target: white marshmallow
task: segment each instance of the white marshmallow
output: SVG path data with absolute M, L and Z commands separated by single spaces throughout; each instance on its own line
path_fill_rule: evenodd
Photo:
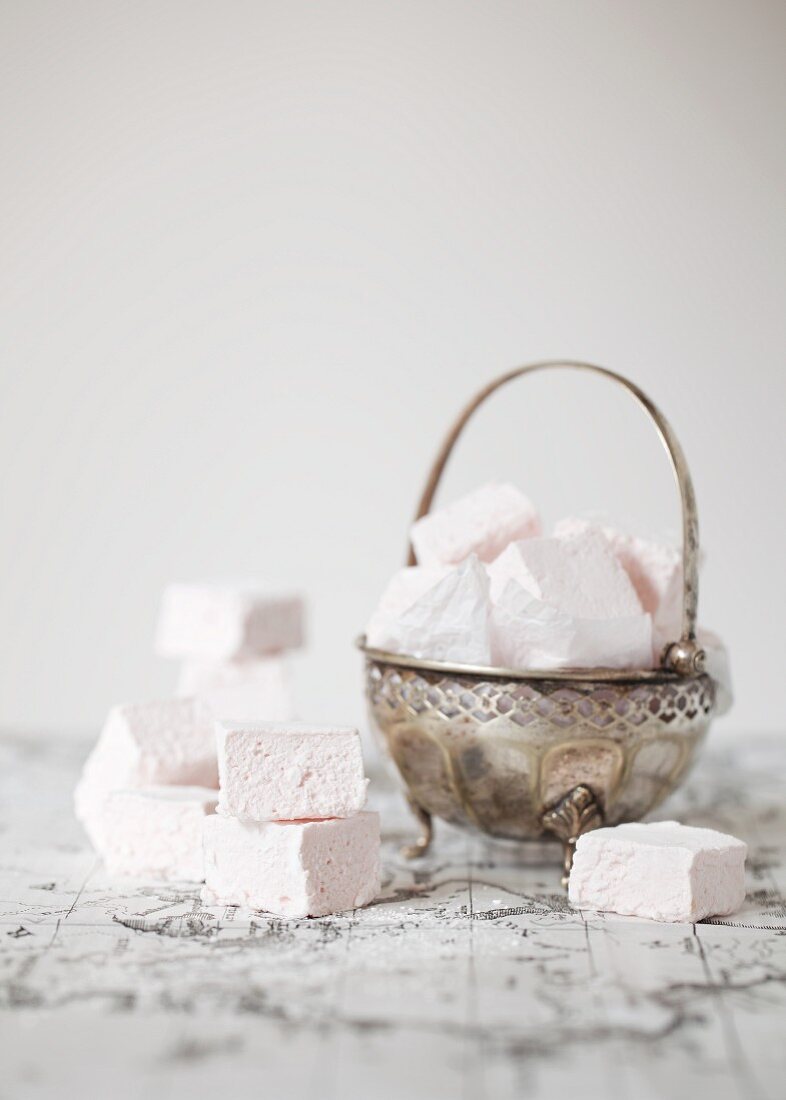
M 219 814 L 206 818 L 204 824 L 205 883 L 201 896 L 205 905 L 240 905 L 286 917 L 322 916 L 363 906 L 373 900 L 380 891 L 379 837 L 379 818 L 376 813 L 362 812 L 348 818 L 309 822 L 280 822 L 246 823 Z
M 458 564 L 474 552 L 481 561 L 491 561 L 512 541 L 540 534 L 540 520 L 530 500 L 514 486 L 504 483 L 491 483 L 480 488 L 449 505 L 425 516 L 415 522 L 410 533 L 412 543 L 419 565 Z
M 220 786 L 219 813 L 246 821 L 313 819 L 348 817 L 357 813 L 365 804 L 368 781 L 364 775 L 360 737 L 357 729 L 346 727 L 312 726 L 301 723 L 282 724 L 255 722 L 246 723 L 218 722 L 216 726 Z
M 657 661 L 665 644 L 679 639 L 681 627 L 683 575 L 681 554 L 675 547 L 654 542 L 621 532 L 611 527 L 572 517 L 557 522 L 554 531 L 555 538 L 569 538 L 592 531 L 602 534 L 633 584 L 642 606 L 653 618 L 653 642 Z
M 697 629 L 697 640 L 705 650 L 706 658 L 705 667 L 708 674 L 713 680 L 715 684 L 715 716 L 720 717 L 726 714 L 731 709 L 734 699 L 729 654 L 720 637 L 711 631 L 701 628 Z
M 303 641 L 303 606 L 300 597 L 271 595 L 252 584 L 234 586 L 219 584 L 172 584 L 165 589 L 159 617 L 155 647 L 158 654 L 165 657 L 193 658 L 217 661 L 231 661 L 261 656 L 301 646 Z
M 412 566 L 397 571 L 389 581 L 366 628 L 366 637 L 368 644 L 376 646 L 377 642 L 373 640 L 381 637 L 387 633 L 397 618 L 407 611 L 422 596 L 435 587 L 452 569 L 448 566 Z
M 652 662 L 652 636 L 650 615 L 640 614 L 628 617 L 597 620 L 576 618 L 534 597 L 514 580 L 509 579 L 491 612 L 492 661 L 496 666 L 521 670 L 551 671 L 560 669 L 597 668 L 649 668 Z
M 412 656 L 465 664 L 490 665 L 491 655 L 489 609 L 489 583 L 485 569 L 474 554 L 421 595 L 405 610 L 398 615 L 386 614 L 375 617 L 369 625 L 366 642 L 374 648 Z
M 509 579 L 515 580 L 535 597 L 576 618 L 598 620 L 635 617 L 642 614 L 642 607 L 631 582 L 604 538 L 598 532 L 589 531 L 567 538 L 534 538 L 517 542 L 508 547 L 488 568 L 492 600 L 496 599 Z
M 191 785 L 212 788 L 217 787 L 218 776 L 213 715 L 205 705 L 192 698 L 186 698 L 116 706 L 110 711 L 94 748 L 87 760 L 75 792 L 75 812 L 94 843 L 99 843 L 104 799 L 111 791 L 155 785 Z
M 233 662 L 185 661 L 181 667 L 177 688 L 177 695 L 195 696 L 208 705 L 217 718 L 279 721 L 292 719 L 294 709 L 286 662 L 279 656 Z
M 155 787 L 111 792 L 103 803 L 100 851 L 109 874 L 168 880 L 204 881 L 202 832 L 205 816 L 215 812 L 218 792 L 201 787 Z
M 634 823 L 599 829 L 579 837 L 569 880 L 569 900 L 574 907 L 645 917 L 655 920 L 677 922 L 696 922 L 710 916 L 729 915 L 739 909 L 745 898 L 744 866 L 747 847 L 742 841 L 710 829 L 688 827 L 672 821 L 647 824 Z

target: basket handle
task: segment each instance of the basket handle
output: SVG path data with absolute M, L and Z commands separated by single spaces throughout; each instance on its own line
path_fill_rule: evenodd
M 635 383 L 615 372 L 596 365 L 574 361 L 545 361 L 518 367 L 494 379 L 475 395 L 461 412 L 448 433 L 431 468 L 417 509 L 416 520 L 428 514 L 447 462 L 461 433 L 474 412 L 498 389 L 517 378 L 538 371 L 567 368 L 603 376 L 620 385 L 633 397 L 649 416 L 668 454 L 681 499 L 683 544 L 683 597 L 681 638 L 665 647 L 661 660 L 662 665 L 682 675 L 694 675 L 704 670 L 705 654 L 696 641 L 699 543 L 697 506 L 691 477 L 682 448 L 668 421 L 650 399 Z M 414 549 L 410 544 L 408 564 L 415 565 L 417 560 Z

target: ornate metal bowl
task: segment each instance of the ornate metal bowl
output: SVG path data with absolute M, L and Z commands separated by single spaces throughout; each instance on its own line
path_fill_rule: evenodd
M 410 805 L 424 827 L 419 841 L 406 851 L 410 857 L 424 853 L 432 840 L 432 816 L 497 837 L 528 841 L 552 833 L 564 842 L 566 872 L 579 834 L 600 825 L 640 819 L 666 798 L 686 774 L 709 727 L 715 699 L 715 684 L 703 670 L 705 656 L 695 640 L 697 593 L 698 527 L 692 483 L 682 452 L 669 424 L 647 397 L 629 381 L 602 368 L 576 363 L 543 363 L 520 368 L 492 382 L 467 406 L 450 432 L 432 470 L 417 515 L 427 514 L 451 450 L 470 415 L 496 388 L 521 375 L 548 368 L 569 367 L 604 375 L 623 385 L 651 415 L 669 454 L 682 497 L 684 598 L 682 639 L 665 647 L 660 669 L 623 671 L 607 669 L 569 670 L 548 673 L 455 665 L 375 650 L 358 641 L 366 656 L 366 692 L 372 726 L 404 785 Z

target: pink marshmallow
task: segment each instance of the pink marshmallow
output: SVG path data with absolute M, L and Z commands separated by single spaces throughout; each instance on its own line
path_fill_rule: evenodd
M 509 546 L 488 568 L 492 601 L 496 601 L 509 580 L 514 580 L 536 598 L 576 618 L 597 620 L 634 617 L 642 614 L 642 607 L 631 582 L 603 536 L 597 532 L 589 531 L 566 538 L 533 538 L 517 542 Z
M 569 881 L 569 901 L 577 908 L 611 912 L 673 922 L 695 922 L 710 916 L 729 915 L 739 909 L 745 898 L 744 866 L 747 848 L 744 842 L 713 830 L 684 826 L 674 820 L 647 824 L 633 823 L 598 829 L 578 838 Z
M 603 535 L 632 582 L 644 610 L 652 616 L 654 641 L 657 658 L 666 644 L 679 638 L 681 630 L 682 596 L 683 579 L 681 554 L 675 547 L 657 543 L 619 531 L 610 526 L 594 524 L 586 520 L 570 517 L 560 521 L 554 528 L 554 538 L 567 538 L 593 531 Z
M 360 737 L 357 729 L 346 727 L 312 726 L 300 723 L 222 722 L 216 724 L 220 786 L 219 813 L 248 821 L 342 818 L 356 814 L 365 804 L 368 781 L 364 775 Z
M 379 818 L 376 813 L 360 812 L 351 817 L 317 821 L 246 823 L 219 814 L 204 819 L 205 886 L 202 891 L 202 899 L 205 905 L 240 905 L 290 918 L 315 917 L 349 910 L 368 904 L 380 891 Z
M 115 791 L 108 795 L 103 804 L 99 850 L 109 874 L 178 881 L 204 881 L 202 834 L 205 816 L 215 812 L 218 792 L 200 787 L 174 786 Z
M 389 631 L 391 625 L 425 594 L 433 589 L 451 571 L 449 566 L 415 566 L 402 569 L 395 573 L 386 587 L 366 628 L 366 637 L 369 645 L 378 646 L 379 639 Z
M 217 788 L 218 776 L 213 715 L 206 706 L 191 698 L 115 706 L 110 712 L 96 744 L 86 762 L 75 792 L 75 812 L 95 844 L 99 839 L 103 801 L 112 790 L 160 785 L 181 785 Z
M 254 585 L 173 584 L 167 587 L 163 596 L 157 630 L 156 651 L 160 656 L 202 659 L 216 661 L 235 661 L 300 647 L 303 642 L 303 606 L 300 597 L 271 595 Z
M 182 665 L 177 688 L 177 695 L 195 696 L 208 705 L 217 718 L 278 721 L 292 719 L 294 710 L 286 662 L 278 656 L 232 662 L 187 661 Z
M 531 501 L 513 485 L 502 483 L 492 483 L 482 487 L 452 503 L 417 520 L 411 528 L 411 540 L 419 565 L 426 566 L 459 564 L 473 552 L 483 562 L 492 561 L 512 541 L 540 534 L 540 519 Z
M 491 612 L 492 658 L 495 665 L 520 670 L 548 671 L 562 669 L 611 668 L 628 669 L 649 668 L 652 663 L 652 633 L 650 616 L 643 613 L 634 616 L 595 620 L 574 617 L 538 599 L 511 579 L 507 583 Z
M 473 554 L 460 565 L 447 571 L 444 577 L 420 595 L 408 608 L 397 615 L 390 613 L 378 613 L 369 624 L 366 637 L 368 645 L 381 650 L 455 663 L 485 666 L 490 664 L 491 656 L 489 613 L 489 583 L 485 568 Z

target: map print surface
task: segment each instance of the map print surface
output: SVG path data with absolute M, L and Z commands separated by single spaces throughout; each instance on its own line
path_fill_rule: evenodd
M 71 793 L 88 743 L 6 736 L 0 745 L 0 1097 L 141 1096 L 193 1097 L 198 1095 L 341 1099 L 554 1097 L 561 1088 L 578 1097 L 774 1099 L 786 1094 L 786 738 L 710 742 L 687 785 L 658 814 L 737 834 L 749 843 L 747 902 L 739 915 L 689 926 L 573 912 L 560 885 L 559 847 L 493 843 L 439 824 L 431 855 L 408 863 L 397 852 L 417 831 L 398 793 L 383 776 L 374 777 L 372 805 L 383 813 L 384 867 L 382 896 L 368 909 L 330 918 L 292 922 L 238 909 L 203 907 L 197 885 L 108 880 L 71 815 Z

